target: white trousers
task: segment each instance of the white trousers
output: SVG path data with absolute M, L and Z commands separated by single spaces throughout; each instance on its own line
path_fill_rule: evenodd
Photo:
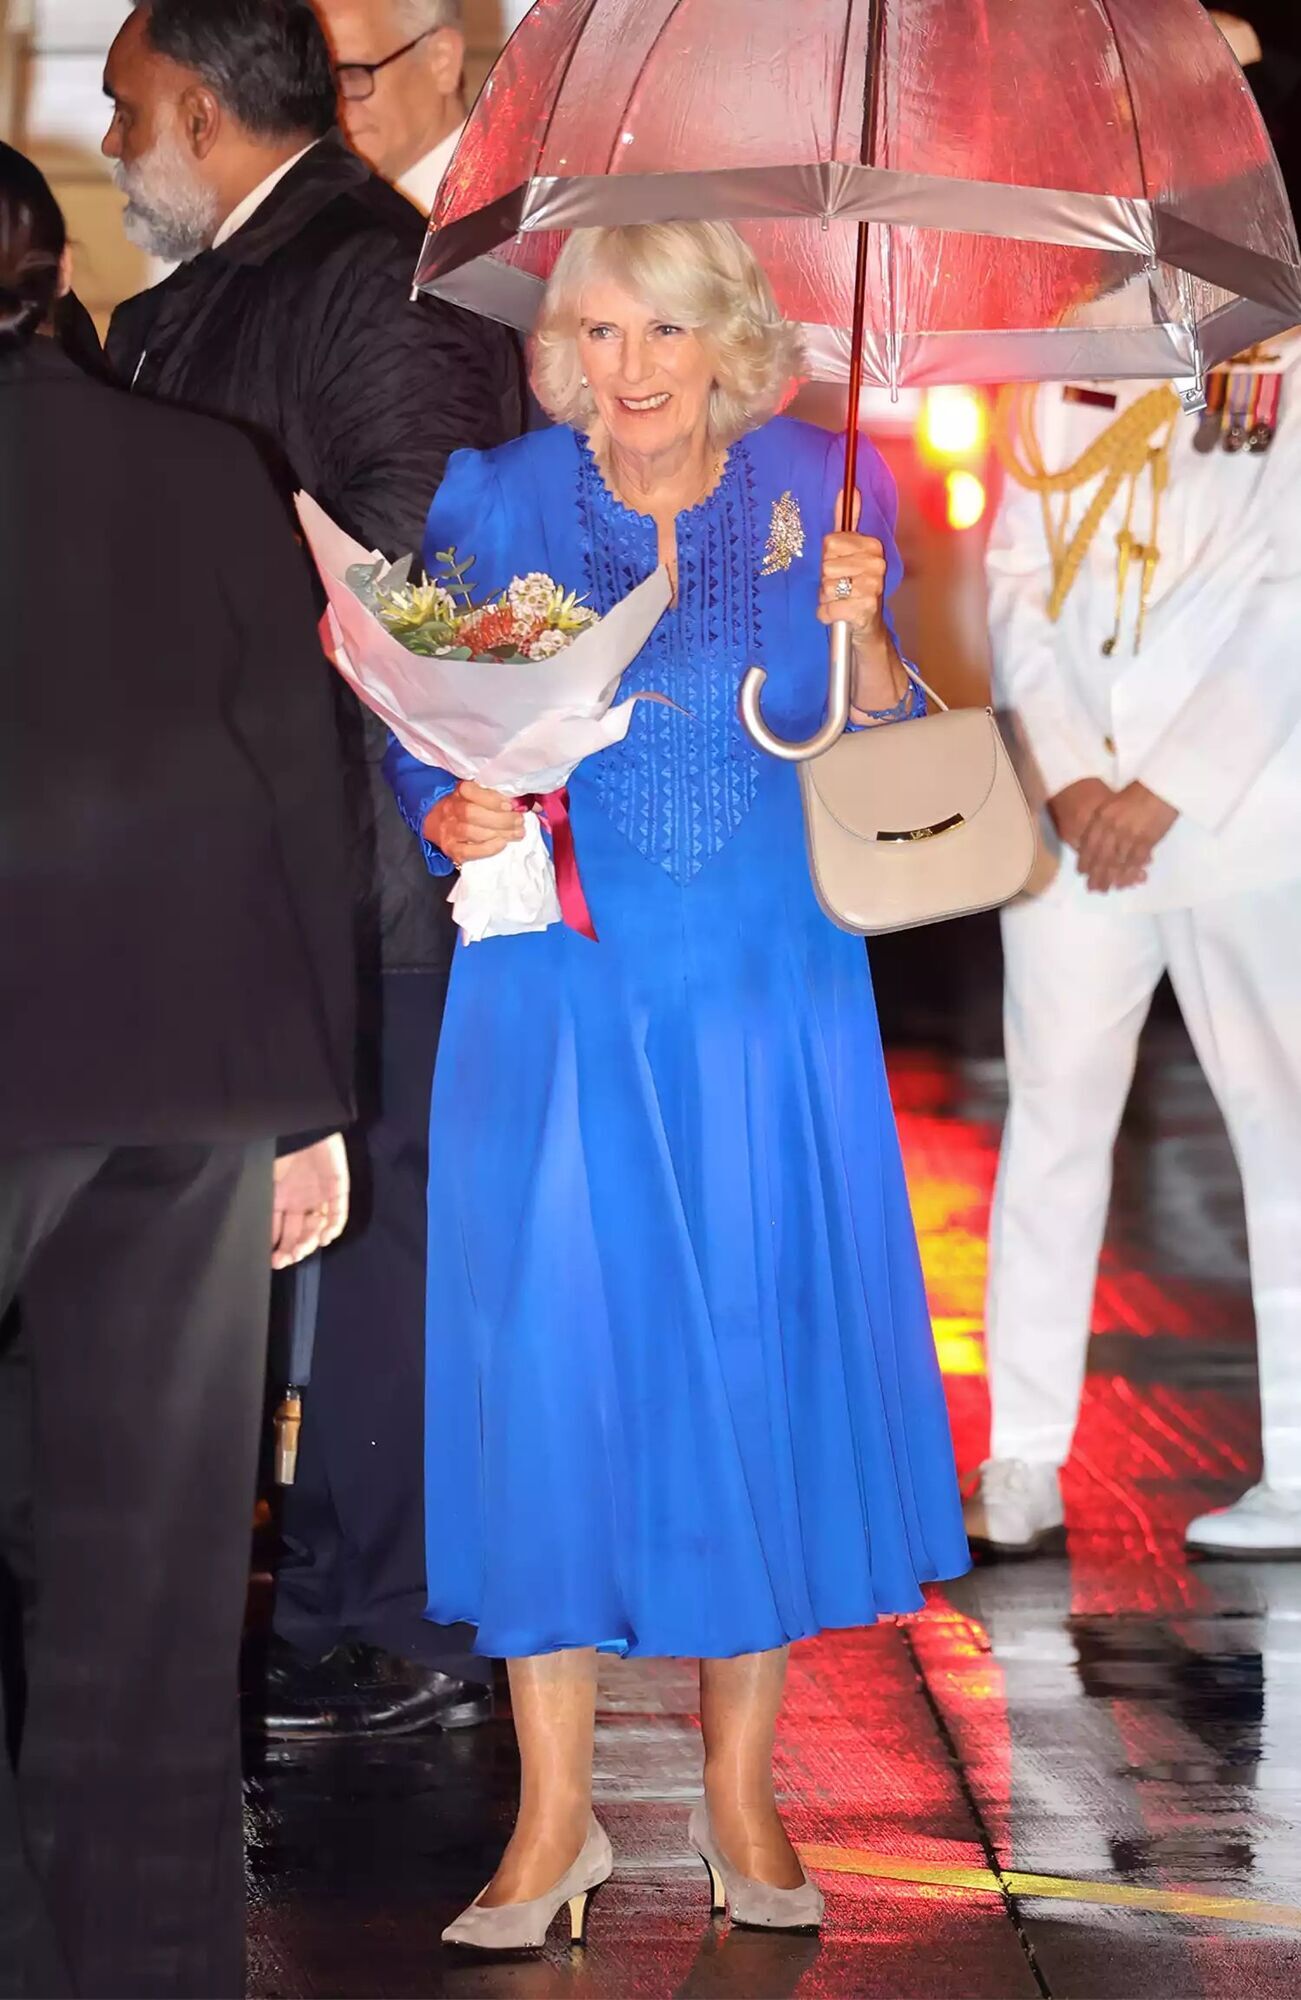
M 1097 1269 L 1110 1197 L 1114 1141 L 1133 1076 L 1139 1034 L 1163 970 L 1169 972 L 1188 1030 L 1228 1128 L 1243 1182 L 1258 1346 L 1266 1478 L 1279 1487 L 1301 1488 L 1301 882 L 1168 912 L 1122 913 L 1101 897 L 1029 900 L 1004 911 L 1005 1037 L 1010 1098 L 991 1219 L 987 1322 L 994 1457 L 1062 1465 L 1069 1453 L 1081 1399 Z

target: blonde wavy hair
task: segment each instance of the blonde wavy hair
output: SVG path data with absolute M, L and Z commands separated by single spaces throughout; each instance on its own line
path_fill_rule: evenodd
M 562 249 L 546 289 L 531 348 L 531 382 L 539 402 L 552 419 L 587 433 L 597 418 L 596 402 L 583 380 L 578 344 L 583 293 L 594 280 L 611 279 L 668 322 L 697 331 L 714 365 L 710 405 L 710 436 L 717 445 L 728 445 L 772 416 L 788 399 L 805 367 L 801 331 L 781 316 L 767 277 L 741 236 L 728 223 L 678 222 L 575 230 Z

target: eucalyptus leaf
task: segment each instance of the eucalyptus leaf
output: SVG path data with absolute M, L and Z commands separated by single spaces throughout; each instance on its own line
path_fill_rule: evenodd
M 378 580 L 384 566 L 381 562 L 350 565 L 345 573 L 345 581 L 348 587 L 363 605 L 373 612 L 376 606 L 378 595 Z
M 452 596 L 463 600 L 467 610 L 473 609 L 473 595 L 465 579 L 476 560 L 473 555 L 458 563 L 456 551 L 453 547 L 441 552 L 436 552 L 435 559 L 439 567 L 437 579 Z

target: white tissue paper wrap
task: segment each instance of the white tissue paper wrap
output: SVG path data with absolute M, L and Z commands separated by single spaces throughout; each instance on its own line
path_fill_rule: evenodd
M 350 568 L 383 561 L 344 533 L 308 495 L 298 494 L 295 506 L 329 599 L 328 628 L 333 663 L 363 703 L 382 719 L 405 748 L 423 762 L 515 797 L 560 790 L 582 759 L 625 738 L 638 696 L 615 706 L 619 683 L 671 600 L 668 575 L 661 567 L 566 648 L 543 662 L 511 663 L 430 658 L 411 653 L 381 625 L 345 581 Z M 526 837 L 494 857 L 467 862 L 449 899 L 465 942 L 544 929 L 562 920 L 552 863 L 537 815 L 526 816 Z

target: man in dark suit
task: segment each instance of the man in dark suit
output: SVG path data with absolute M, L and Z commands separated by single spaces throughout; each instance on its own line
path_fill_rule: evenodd
M 518 353 L 503 330 L 409 290 L 424 231 L 420 215 L 348 150 L 335 130 L 335 82 L 326 45 L 308 0 L 148 0 L 129 19 L 111 50 L 104 79 L 115 110 L 105 146 L 128 198 L 128 230 L 181 267 L 164 284 L 121 307 L 109 332 L 109 361 L 134 392 L 228 416 L 250 430 L 288 493 L 304 487 L 356 538 L 392 557 L 421 548 L 426 511 L 453 448 L 490 446 L 519 428 Z M 465 1725 L 487 1714 L 489 1669 L 424 1619 L 423 1414 L 427 1124 L 434 1054 L 454 931 L 378 769 L 387 734 L 374 720 L 345 705 L 363 936 L 362 1120 L 351 1143 L 356 1221 L 322 1266 L 315 1358 L 295 1485 L 286 1496 L 283 1525 L 296 1558 L 279 1573 L 267 1723 L 278 1734 Z
M 309 585 L 279 501 L 252 447 L 228 426 L 133 401 L 86 376 L 47 331 L 63 246 L 61 218 L 35 168 L 0 146 L 0 1049 L 0 1612 L 8 1673 L 0 1681 L 0 1994 L 230 1997 L 243 1991 L 243 1886 L 236 1677 L 262 1396 L 270 1265 L 330 1239 L 347 1214 L 339 1125 L 350 1113 L 355 971 L 337 735 Z M 277 1138 L 326 1134 L 275 1163 Z

